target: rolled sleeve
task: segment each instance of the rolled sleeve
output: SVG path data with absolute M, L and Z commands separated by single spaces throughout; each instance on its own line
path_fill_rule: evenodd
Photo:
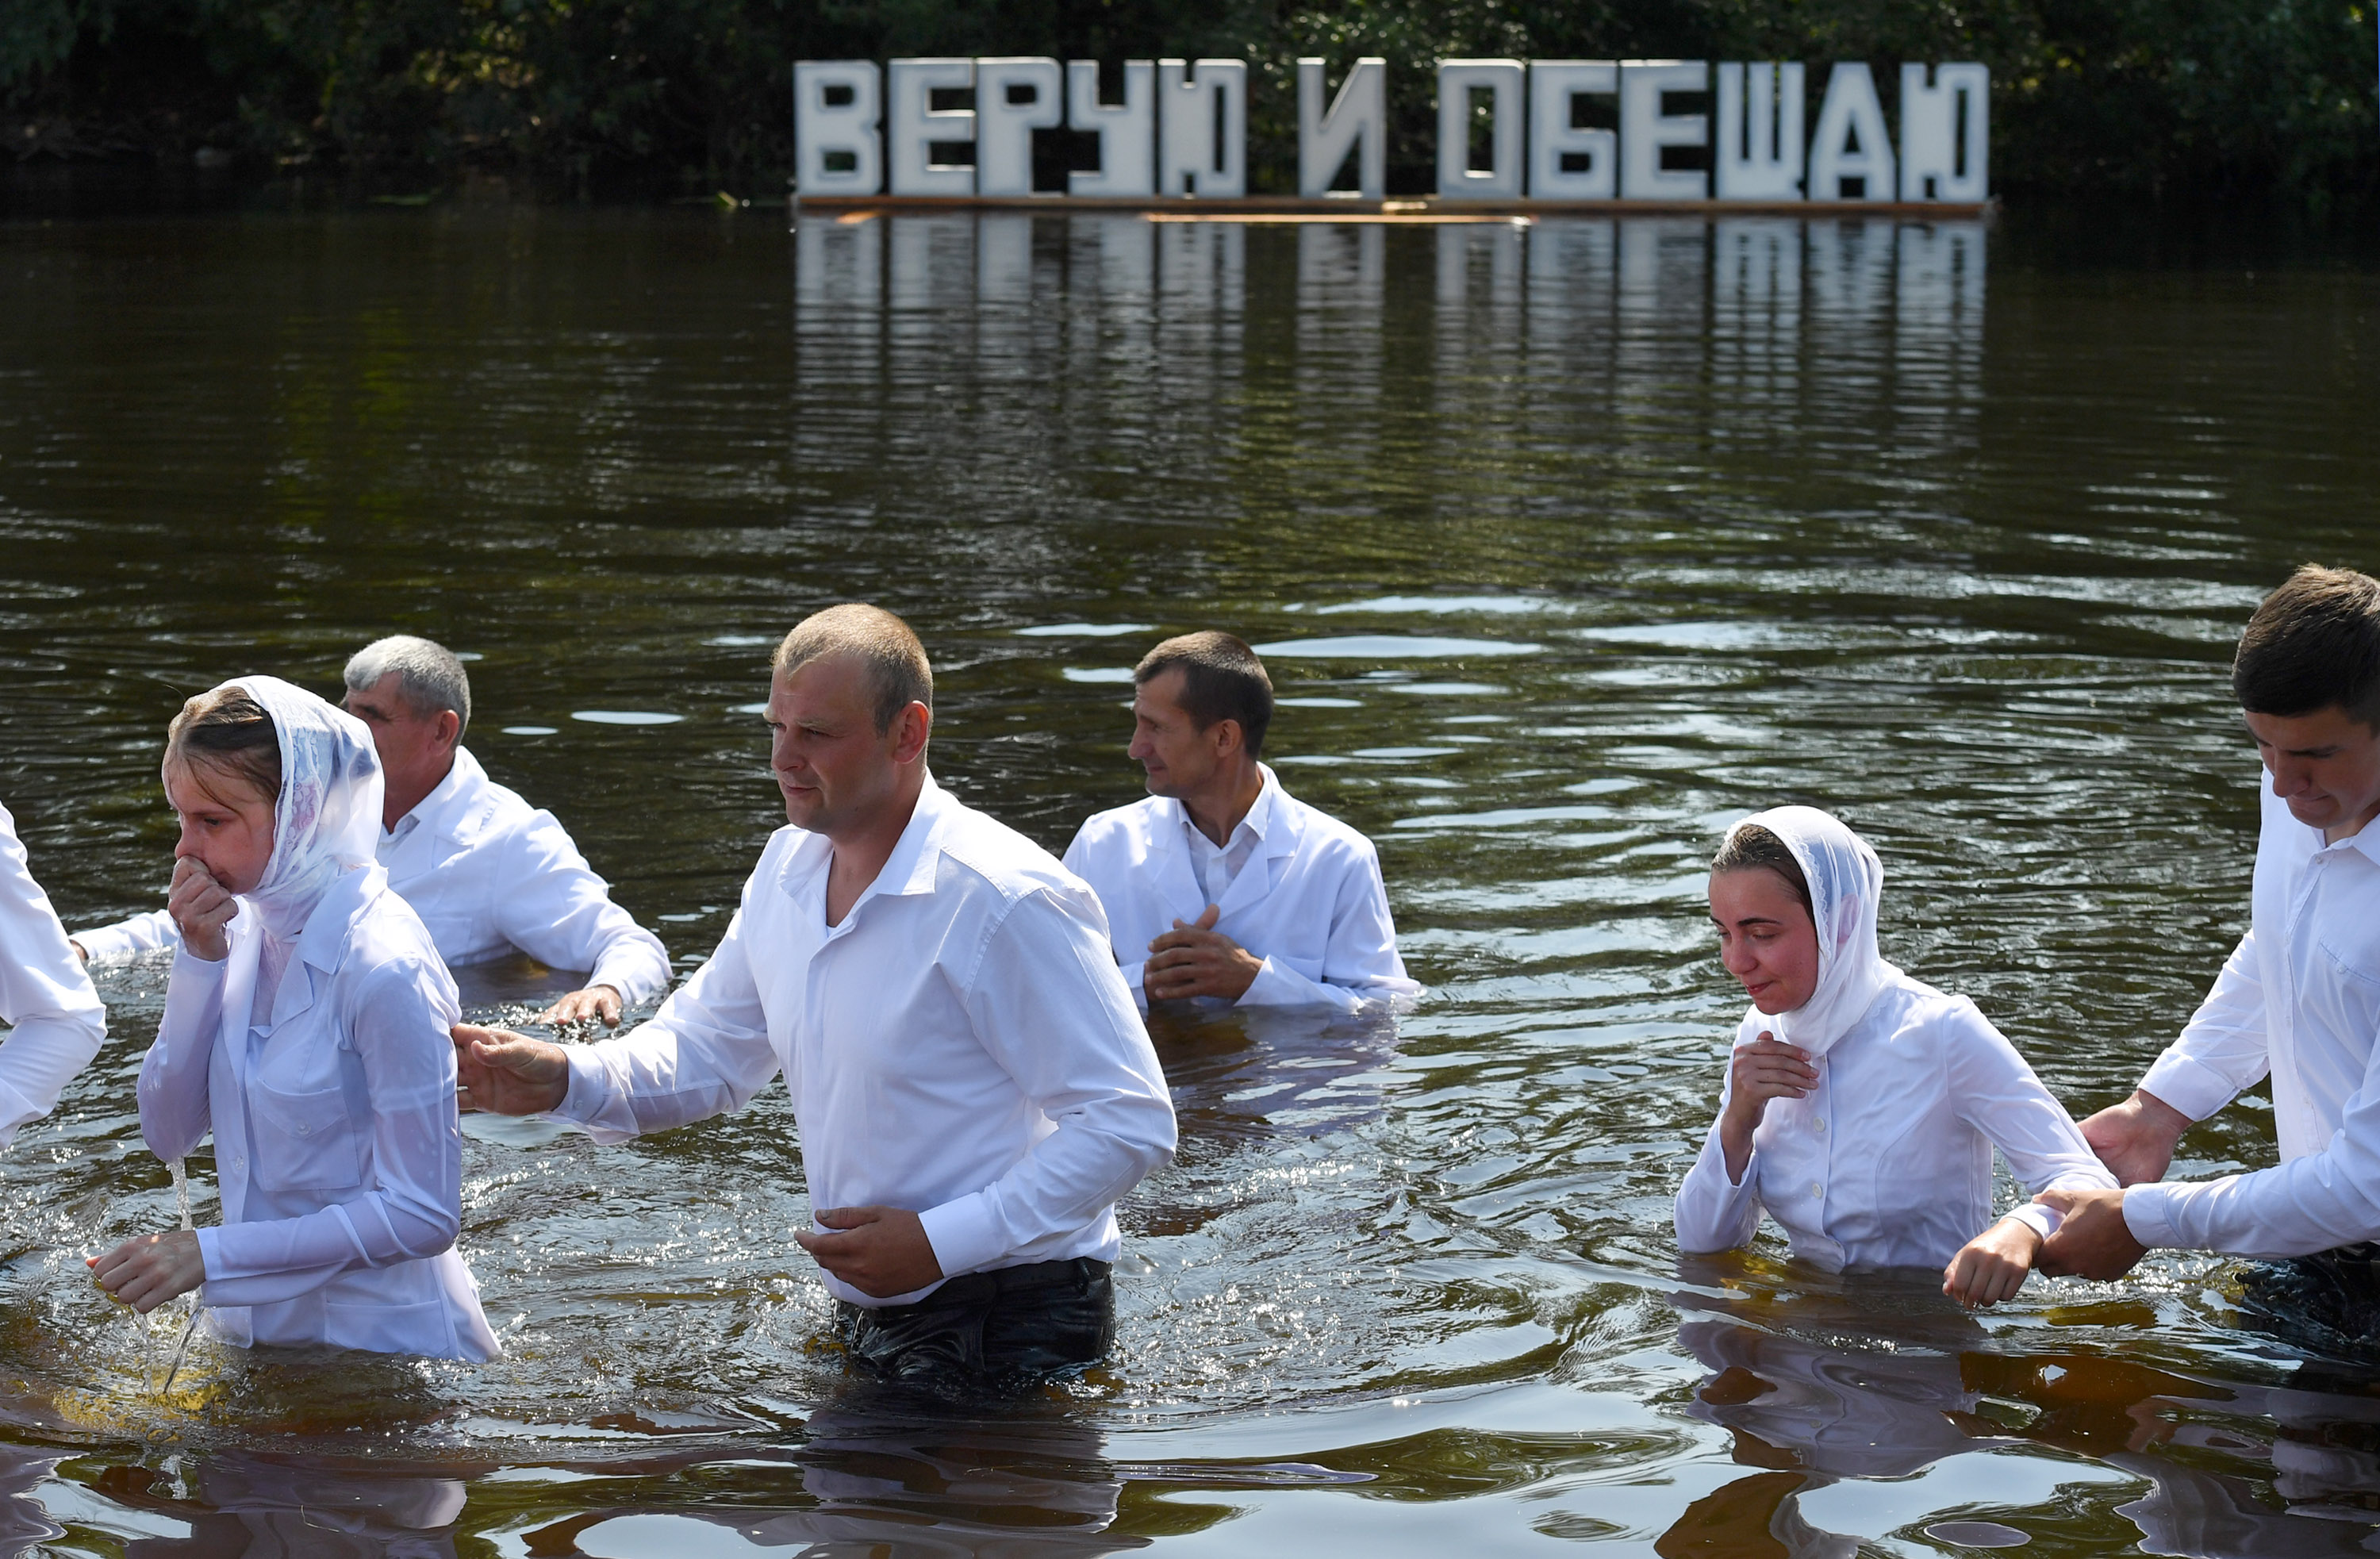
M 134 916 L 104 926 L 71 932 L 71 943 L 79 945 L 91 965 L 126 961 L 146 953 L 178 946 L 180 940 L 178 929 L 165 910 L 160 909 Z
M 2237 944 L 2183 1032 L 2153 1064 L 2139 1087 L 2194 1121 L 2206 1119 L 2267 1074 L 2270 1063 L 2264 992 L 2257 972 L 2257 933 L 2252 927 Z

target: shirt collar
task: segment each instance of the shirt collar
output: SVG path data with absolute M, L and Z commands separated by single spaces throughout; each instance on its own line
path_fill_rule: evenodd
M 928 773 L 910 819 L 887 861 L 853 906 L 853 912 L 872 896 L 931 894 L 938 879 L 941 840 L 950 821 L 961 807 Z M 832 843 L 823 834 L 805 833 L 780 879 L 781 887 L 791 895 L 832 861 Z
M 1217 850 L 1229 850 L 1245 830 L 1259 843 L 1266 840 L 1279 815 L 1278 800 L 1282 793 L 1269 766 L 1259 763 L 1260 791 L 1246 815 L 1219 846 L 1200 831 L 1184 806 L 1177 798 L 1161 798 L 1187 838 Z
M 407 825 L 431 827 L 443 833 L 450 833 L 461 802 L 467 792 L 485 782 L 485 771 L 468 749 L 457 746 L 447 775 L 400 821 L 398 828 L 385 831 L 383 838 L 404 837 L 414 830 Z

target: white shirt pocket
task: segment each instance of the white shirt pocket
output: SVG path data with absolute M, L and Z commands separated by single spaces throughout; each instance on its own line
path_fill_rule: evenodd
M 351 1188 L 361 1183 L 359 1139 L 340 1088 L 303 1092 L 279 1090 L 259 1081 L 250 1087 L 256 1138 L 253 1155 L 256 1178 L 264 1188 L 277 1190 Z

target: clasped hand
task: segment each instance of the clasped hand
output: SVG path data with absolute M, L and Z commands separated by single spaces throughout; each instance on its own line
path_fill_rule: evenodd
M 184 945 L 195 957 L 217 963 L 228 956 L 226 926 L 238 913 L 237 899 L 194 857 L 176 859 L 169 890 L 167 911 L 180 933 Z
M 879 1206 L 819 1211 L 815 1220 L 831 1232 L 820 1234 L 795 1231 L 795 1239 L 829 1273 L 864 1293 L 880 1299 L 912 1292 L 940 1281 L 944 1275 L 917 1212 Z
M 1802 1099 L 1818 1085 L 1819 1075 L 1807 1052 L 1778 1041 L 1771 1031 L 1763 1030 L 1752 1045 L 1738 1047 L 1730 1061 L 1729 1100 L 1720 1120 L 1719 1134 L 1730 1180 L 1740 1185 L 1754 1148 L 1754 1134 L 1762 1121 L 1767 1102 L 1776 1098 Z
M 1151 940 L 1142 979 L 1144 992 L 1152 1001 L 1209 996 L 1236 1000 L 1246 993 L 1261 970 L 1262 962 L 1227 936 L 1213 930 L 1220 918 L 1220 907 L 1209 904 L 1194 924 L 1175 919 L 1172 929 Z
M 569 1059 L 565 1047 L 504 1029 L 458 1023 L 449 1032 L 455 1048 L 458 1106 L 463 1110 L 511 1115 L 544 1114 L 559 1108 L 568 1092 Z
M 100 1286 L 118 1301 L 145 1315 L 170 1299 L 200 1286 L 205 1277 L 202 1251 L 195 1234 L 186 1229 L 129 1238 L 104 1255 L 86 1259 Z

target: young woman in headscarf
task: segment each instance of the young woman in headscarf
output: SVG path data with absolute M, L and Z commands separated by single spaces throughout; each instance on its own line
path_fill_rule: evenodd
M 484 1360 L 498 1351 L 455 1242 L 460 1211 L 460 1141 L 450 1027 L 459 1015 L 455 988 L 419 919 L 389 887 L 373 856 L 383 780 L 367 727 L 318 698 L 277 678 L 253 676 L 190 700 L 170 727 L 163 780 L 182 829 L 167 905 L 184 938 L 170 977 L 164 1017 L 140 1073 L 139 1095 L 144 1138 L 161 1159 L 181 1158 L 213 1132 L 223 1226 L 137 1237 L 91 1262 L 103 1286 L 142 1312 L 201 1285 L 213 1334 L 230 1344 L 324 1344 L 363 1350 Z
M 1967 1305 L 1991 1305 L 2019 1291 L 2057 1215 L 2032 1203 L 1993 1222 L 1992 1148 L 1998 1147 L 2029 1190 L 2112 1186 L 2112 1178 L 2025 1061 L 1973 1004 L 1914 980 L 1879 956 L 1876 928 L 1884 872 L 1875 851 L 1835 817 L 1811 807 L 1787 807 L 1758 813 L 1731 828 L 1713 863 L 1707 893 L 1725 966 L 1753 998 L 1736 1038 L 1718 1118 L 1677 1196 L 1675 1224 L 1682 1249 L 1705 1253 L 1749 1244 L 1765 1209 L 1786 1231 L 1795 1255 L 1826 1268 L 1941 1265 L 1945 1293 Z

